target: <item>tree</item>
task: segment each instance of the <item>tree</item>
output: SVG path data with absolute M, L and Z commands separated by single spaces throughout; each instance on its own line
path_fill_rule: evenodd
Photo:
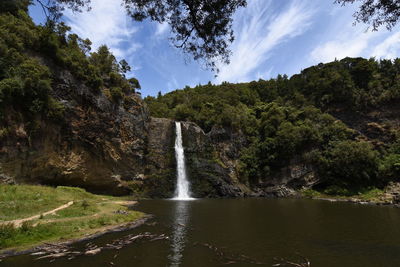
M 131 71 L 131 68 L 126 60 L 122 59 L 119 63 L 119 67 L 120 71 L 122 74 L 126 74 L 126 73 Z
M 336 3 L 343 5 L 357 3 L 361 2 L 360 9 L 353 14 L 357 22 L 362 22 L 371 25 L 373 30 L 375 31 L 382 26 L 385 26 L 389 31 L 398 23 L 400 16 L 400 1 L 396 0 L 335 0 L 335 4 Z
M 364 141 L 360 141 L 344 140 L 346 141 L 332 142 L 330 148 L 325 153 L 325 159 L 321 162 L 320 175 L 326 179 L 330 179 L 331 184 L 347 188 L 368 186 L 377 184 L 376 177 L 378 169 L 378 153 L 371 144 Z
M 191 55 L 194 59 L 203 62 L 205 66 L 214 71 L 218 71 L 216 63 L 221 60 L 224 63 L 229 63 L 229 59 L 231 52 L 228 48 L 229 44 L 233 42 L 234 38 L 232 27 L 232 16 L 237 9 L 246 5 L 246 0 L 122 0 L 128 15 L 136 21 L 141 21 L 148 19 L 161 23 L 168 23 L 173 34 L 171 40 L 175 47 L 181 49 L 186 53 Z M 41 0 L 36 0 L 44 9 L 48 18 L 55 20 L 59 19 L 66 7 L 76 11 L 81 11 L 85 8 L 90 10 L 90 0 L 48 0 L 46 4 Z
M 119 72 L 119 66 L 117 63 L 116 59 L 109 50 L 107 46 L 103 45 L 99 47 L 97 52 L 95 52 L 91 53 L 89 60 L 92 64 L 98 67 L 102 75 L 109 75 L 109 73 L 114 72 Z
M 48 1 L 42 0 L 36 0 L 41 6 L 48 20 L 57 20 L 61 17 L 63 12 L 66 8 L 70 9 L 75 12 L 81 12 L 83 8 L 86 8 L 89 12 L 90 8 L 90 0 L 46 0 Z M 12 0 L 5 0 L 8 1 L 14 1 Z M 20 1 L 22 0 L 18 0 L 16 1 Z
M 28 5 L 30 4 L 30 0 L 3 0 L 1 1 L 0 2 L 0 13 L 4 13 L 9 12 L 12 14 L 16 14 L 18 11 L 18 10 L 22 9 L 26 11 L 28 10 Z
M 135 92 L 137 91 L 135 90 L 140 90 L 141 88 L 141 86 L 139 82 L 136 78 L 130 78 L 129 80 L 128 78 L 128 82 L 130 86 L 132 91 Z

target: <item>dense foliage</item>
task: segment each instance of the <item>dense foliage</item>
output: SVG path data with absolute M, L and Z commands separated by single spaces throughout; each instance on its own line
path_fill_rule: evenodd
M 336 61 L 326 64 L 322 64 L 303 70 L 300 75 L 295 75 L 286 83 L 286 87 L 293 91 L 298 91 L 306 96 L 315 105 L 322 108 L 341 105 L 354 111 L 363 111 L 389 103 L 394 103 L 400 99 L 400 59 L 388 60 L 385 59 L 378 61 L 374 59 L 350 58 L 346 58 L 340 61 Z
M 395 106 L 400 99 L 400 59 L 379 61 L 359 58 L 345 58 L 345 59 L 311 67 L 290 78 L 280 75 L 275 79 L 238 84 L 223 83 L 219 86 L 210 84 L 179 90 L 167 94 L 145 99 L 150 109 L 152 116 L 194 121 L 207 132 L 214 126 L 219 125 L 242 132 L 247 138 L 248 146 L 241 151 L 240 169 L 242 182 L 252 185 L 266 182 L 291 162 L 302 162 L 313 165 L 323 179 L 321 186 L 344 188 L 355 191 L 358 187 L 377 186 L 399 178 L 400 154 L 397 145 L 389 143 L 378 153 L 374 146 L 364 138 L 360 138 L 360 134 L 329 114 L 339 111 L 355 114 L 362 114 L 383 106 Z
M 0 137 L 4 137 L 10 128 L 19 121 L 25 123 L 29 132 L 33 132 L 37 129 L 40 119 L 45 118 L 59 121 L 63 118 L 64 106 L 52 96 L 52 89 L 55 85 L 59 70 L 66 70 L 72 73 L 76 79 L 85 84 L 95 93 L 105 92 L 109 94 L 111 100 L 117 103 L 130 101 L 128 96 L 141 87 L 135 78 L 127 80 L 124 74 L 130 70 L 129 65 L 124 60 L 118 63 L 106 46 L 102 46 L 95 52 L 90 52 L 91 41 L 81 39 L 75 34 L 68 34 L 70 28 L 63 23 L 57 24 L 49 22 L 46 26 L 36 26 L 27 14 L 28 1 L 19 0 L 1 2 L 0 21 L 0 126 Z M 13 114 L 21 114 L 23 117 L 9 118 Z

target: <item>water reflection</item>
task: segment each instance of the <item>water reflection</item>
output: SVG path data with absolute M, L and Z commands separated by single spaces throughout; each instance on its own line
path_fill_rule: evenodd
M 171 241 L 171 253 L 168 258 L 169 258 L 171 267 L 177 267 L 181 264 L 186 241 L 186 236 L 187 228 L 189 220 L 189 201 L 176 201 L 175 203 L 174 216 L 173 227 Z

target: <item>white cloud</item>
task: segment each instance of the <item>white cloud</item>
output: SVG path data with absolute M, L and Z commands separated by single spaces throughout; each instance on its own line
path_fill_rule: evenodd
M 392 58 L 399 56 L 400 48 L 400 33 L 398 28 L 393 29 L 393 31 L 387 31 L 383 28 L 376 32 L 370 30 L 367 25 L 361 23 L 354 26 L 353 22 L 354 20 L 350 13 L 354 12 L 356 9 L 343 10 L 345 12 L 332 14 L 330 21 L 332 23 L 324 29 L 325 34 L 320 37 L 321 42 L 316 44 L 310 53 L 311 63 L 327 62 L 332 61 L 336 58 L 339 60 L 348 57 L 363 57 Z
M 266 80 L 271 78 L 273 69 L 272 67 L 267 70 L 262 72 L 258 71 L 255 76 L 255 77 L 257 80 L 262 79 Z
M 109 47 L 116 57 L 121 58 L 127 58 L 140 47 L 140 44 L 132 42 L 132 36 L 137 32 L 138 28 L 133 26 L 130 18 L 126 16 L 126 12 L 120 0 L 92 0 L 91 5 L 92 9 L 88 12 L 76 13 L 69 11 L 65 13 L 69 26 L 71 26 L 73 32 L 77 33 L 81 37 L 90 39 L 93 43 L 92 48 L 96 49 L 101 45 L 105 44 Z
M 309 28 L 311 19 L 314 13 L 314 9 L 310 6 L 299 0 L 292 1 L 291 4 L 283 9 L 284 11 L 277 14 L 272 13 L 272 9 L 271 1 L 259 0 L 253 0 L 248 3 L 247 8 L 242 10 L 235 18 L 235 29 L 236 39 L 232 47 L 233 54 L 229 65 L 219 65 L 220 73 L 215 82 L 229 81 L 232 82 L 239 82 L 249 80 L 253 78 L 253 73 L 270 55 L 272 51 L 282 43 L 302 34 Z
M 166 23 L 158 23 L 156 29 L 155 35 L 156 37 L 163 36 L 167 33 L 169 29 L 169 25 Z
M 375 47 L 371 55 L 377 58 L 383 58 L 392 59 L 396 57 L 399 57 L 400 53 L 400 31 L 398 31 L 385 39 L 382 43 Z
M 328 41 L 318 46 L 311 52 L 311 56 L 314 62 L 327 62 L 335 60 L 335 58 L 339 60 L 346 57 L 356 57 L 361 55 L 363 51 L 368 48 L 370 40 L 374 37 L 372 32 L 364 33 L 355 33 L 351 31 L 343 34 L 339 37 L 334 40 Z

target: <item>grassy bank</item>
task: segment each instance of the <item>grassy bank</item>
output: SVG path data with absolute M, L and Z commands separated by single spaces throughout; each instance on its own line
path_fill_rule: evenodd
M 40 186 L 16 185 L 0 185 L 0 250 L 16 249 L 20 250 L 35 246 L 44 242 L 51 242 L 64 241 L 71 239 L 79 238 L 105 230 L 111 227 L 126 223 L 135 221 L 145 214 L 138 212 L 129 210 L 126 206 L 126 199 L 117 197 L 90 194 L 82 189 L 67 187 L 59 187 L 55 188 Z M 25 219 L 33 216 L 37 217 L 18 225 L 15 220 Z M 70 203 L 67 207 L 50 214 L 45 215 L 50 211 L 67 204 Z
M 383 190 L 375 188 L 367 188 L 369 189 L 360 190 L 360 192 L 339 192 L 330 190 L 318 191 L 310 189 L 304 190 L 301 193 L 303 197 L 317 199 L 326 199 L 347 201 L 360 202 L 368 202 L 380 204 L 389 203 L 393 202 L 392 196 L 388 194 Z

